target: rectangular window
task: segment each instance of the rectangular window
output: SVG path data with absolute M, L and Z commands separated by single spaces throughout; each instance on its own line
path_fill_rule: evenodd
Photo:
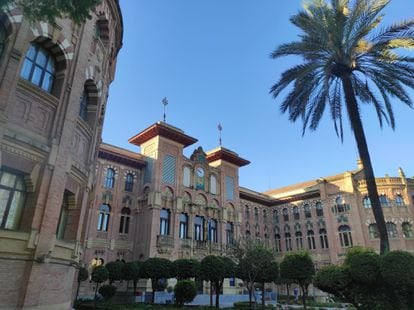
M 228 176 L 226 176 L 226 183 L 225 181 L 226 187 L 226 199 L 229 200 L 234 200 L 234 179 L 232 177 Z
M 229 277 L 229 286 L 231 287 L 235 287 L 235 277 L 231 277 L 230 279 Z
M 226 225 L 226 241 L 228 245 L 234 244 L 234 227 L 233 223 L 229 222 Z
M 12 172 L 0 170 L 0 228 L 11 229 L 17 229 L 19 225 L 24 206 L 25 198 L 25 190 L 24 179 L 23 175 L 16 174 Z
M 183 213 L 183 214 L 180 215 L 180 220 L 179 233 L 179 237 L 180 239 L 184 239 L 188 237 L 188 215 Z
M 170 211 L 166 209 L 162 209 L 160 212 L 160 235 L 169 235 L 170 214 Z
M 63 240 L 65 236 L 65 233 L 67 225 L 69 213 L 69 193 L 65 192 L 64 195 L 60 213 L 59 220 L 56 233 L 56 238 L 60 240 Z
M 200 216 L 195 216 L 194 221 L 194 240 L 203 241 L 204 239 L 204 218 Z
M 214 219 L 210 219 L 209 222 L 209 229 L 208 240 L 210 240 L 212 242 L 217 243 L 217 221 Z

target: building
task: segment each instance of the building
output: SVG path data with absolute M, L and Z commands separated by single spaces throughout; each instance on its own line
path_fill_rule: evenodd
M 97 150 L 100 143 L 103 121 L 109 86 L 114 77 L 117 53 L 121 47 L 123 30 L 121 13 L 117 0 L 104 0 L 92 14 L 91 19 L 80 26 L 67 19 L 59 19 L 53 24 L 42 22 L 30 23 L 24 19 L 20 8 L 12 6 L 0 14 L 0 266 L 0 309 L 69 309 L 73 300 L 73 287 L 77 268 L 82 257 L 86 208 L 91 201 L 90 194 L 95 177 Z
M 102 143 L 99 154 L 95 201 L 89 212 L 87 239 L 84 259 L 91 269 L 95 265 L 118 259 L 127 261 L 142 260 L 156 256 L 171 259 L 194 257 L 200 259 L 209 254 L 225 255 L 236 239 L 244 238 L 256 238 L 274 248 L 280 260 L 288 251 L 309 250 L 317 266 L 341 262 L 348 247 L 359 245 L 379 249 L 378 233 L 367 194 L 366 186 L 361 165 L 355 170 L 262 193 L 239 187 L 239 168 L 250 163 L 234 152 L 222 147 L 205 153 L 201 147 L 194 149 L 190 159 L 183 155 L 183 149 L 198 141 L 181 130 L 163 122 L 158 122 L 147 128 L 128 141 L 141 147 L 141 154 Z M 414 179 L 406 177 L 400 168 L 398 177 L 376 178 L 390 239 L 391 249 L 403 249 L 414 252 L 414 241 L 412 227 L 414 216 L 413 200 L 414 192 Z M 240 292 L 233 281 L 229 282 L 225 291 L 235 293 Z

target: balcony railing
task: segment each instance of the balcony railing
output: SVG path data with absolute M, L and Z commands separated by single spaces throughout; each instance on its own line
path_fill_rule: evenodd
M 162 247 L 173 247 L 174 245 L 174 240 L 172 236 L 164 235 L 158 235 L 157 238 L 157 246 Z
M 191 248 L 192 244 L 192 240 L 190 239 L 180 239 L 180 241 L 181 247 L 186 248 Z

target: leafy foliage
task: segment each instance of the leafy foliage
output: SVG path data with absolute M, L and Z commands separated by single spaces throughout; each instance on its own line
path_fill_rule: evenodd
M 78 24 L 83 22 L 87 19 L 91 18 L 90 13 L 102 0 L 35 0 L 37 1 L 29 0 L 0 0 L 0 9 L 5 10 L 11 3 L 16 2 L 23 10 L 25 17 L 32 21 L 41 20 L 53 23 L 56 18 L 70 18 Z
M 414 256 L 410 253 L 399 251 L 389 252 L 381 256 L 369 250 L 359 250 L 349 252 L 342 266 L 327 266 L 318 271 L 314 279 L 314 285 L 324 291 L 333 294 L 341 299 L 351 303 L 359 309 L 411 309 L 414 302 Z
M 125 264 L 124 262 L 118 261 L 113 261 L 115 262 L 110 262 L 105 265 L 105 266 L 108 271 L 108 278 L 111 285 L 113 282 L 121 280 L 123 277 L 123 268 Z
M 228 278 L 234 276 L 236 266 L 232 259 L 226 257 L 210 255 L 203 258 L 200 264 L 199 270 L 198 274 L 200 278 L 206 281 L 211 281 L 215 289 L 216 295 L 216 308 L 220 307 L 219 306 L 219 297 L 222 286 L 225 278 Z
M 155 292 L 157 289 L 157 285 L 160 279 L 169 279 L 172 275 L 172 262 L 167 259 L 153 257 L 155 258 L 150 258 L 145 261 L 142 265 L 141 270 L 141 278 L 151 279 L 152 293 L 153 291 L 152 298 L 152 303 L 154 303 L 155 296 Z
M 194 281 L 186 280 L 179 280 L 176 284 L 174 288 L 174 293 L 177 305 L 181 307 L 182 306 L 186 303 L 188 302 L 192 302 L 195 297 L 197 294 L 197 289 L 195 284 Z
M 92 282 L 99 283 L 105 282 L 108 278 L 109 277 L 109 273 L 105 266 L 98 266 L 94 268 L 92 272 L 91 277 Z
M 304 251 L 302 252 L 297 252 L 286 254 L 282 261 L 280 265 L 280 269 L 281 277 L 286 279 L 290 279 L 299 285 L 302 291 L 302 299 L 305 310 L 307 309 L 306 304 L 306 298 L 308 295 L 308 287 L 312 280 L 315 273 L 314 265 L 311 257 L 309 253 Z
M 111 285 L 104 285 L 99 288 L 99 292 L 105 300 L 108 300 L 113 297 L 116 293 L 117 289 L 115 286 Z
M 137 283 L 140 277 L 140 273 L 142 264 L 142 262 L 136 261 L 134 262 L 128 262 L 123 265 L 122 274 L 122 279 L 128 281 L 133 281 L 134 291 L 135 292 L 137 287 Z
M 78 283 L 85 281 L 88 279 L 89 275 L 87 268 L 83 267 L 80 267 L 78 271 L 78 275 L 77 280 Z
M 236 271 L 237 277 L 243 280 L 249 292 L 249 302 L 252 303 L 252 295 L 255 283 L 259 283 L 262 291 L 262 296 L 264 296 L 264 287 L 265 283 L 273 282 L 277 280 L 279 275 L 279 269 L 273 251 L 260 243 L 249 243 L 246 248 L 243 255 L 240 259 Z M 264 303 L 264 299 L 262 299 L 262 303 Z
M 99 284 L 104 282 L 108 279 L 109 275 L 109 273 L 105 266 L 98 266 L 94 268 L 91 275 L 91 281 L 95 283 L 96 283 L 95 292 L 95 300 L 96 298 L 99 285 Z
M 197 260 L 193 259 L 178 259 L 173 262 L 172 269 L 173 275 L 179 280 L 189 279 L 195 277 L 196 277 L 198 268 L 200 264 Z

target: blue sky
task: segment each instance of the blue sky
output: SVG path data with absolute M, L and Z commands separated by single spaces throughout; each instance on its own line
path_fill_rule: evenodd
M 290 58 L 274 60 L 269 58 L 270 52 L 280 44 L 296 40 L 299 31 L 289 22 L 289 18 L 301 8 L 302 0 L 120 0 L 124 19 L 124 45 L 119 54 L 115 81 L 111 85 L 103 135 L 105 142 L 139 152 L 139 148 L 127 143 L 128 139 L 156 121 L 162 120 L 163 108 L 161 101 L 166 96 L 169 102 L 167 109 L 167 122 L 183 130 L 200 141 L 184 151 L 188 157 L 196 147 L 201 146 L 207 151 L 218 146 L 218 123 L 222 124 L 223 146 L 237 152 L 241 157 L 250 160 L 251 164 L 240 169 L 240 185 L 258 191 L 262 191 L 355 169 L 358 155 L 353 136 L 346 121 L 345 139 L 343 143 L 336 137 L 332 123 L 327 112 L 316 132 L 308 132 L 302 137 L 302 123 L 290 123 L 287 116 L 279 112 L 280 99 L 274 100 L 269 94 L 270 86 L 277 81 L 283 71 L 301 60 Z M 400 165 L 409 177 L 414 175 L 414 145 L 413 141 L 414 125 L 414 111 L 395 101 L 396 131 L 385 126 L 381 131 L 374 111 L 369 107 L 362 107 L 362 115 L 375 172 L 378 177 L 385 174 L 396 175 Z M 392 0 L 385 13 L 384 25 L 414 17 L 414 0 Z

